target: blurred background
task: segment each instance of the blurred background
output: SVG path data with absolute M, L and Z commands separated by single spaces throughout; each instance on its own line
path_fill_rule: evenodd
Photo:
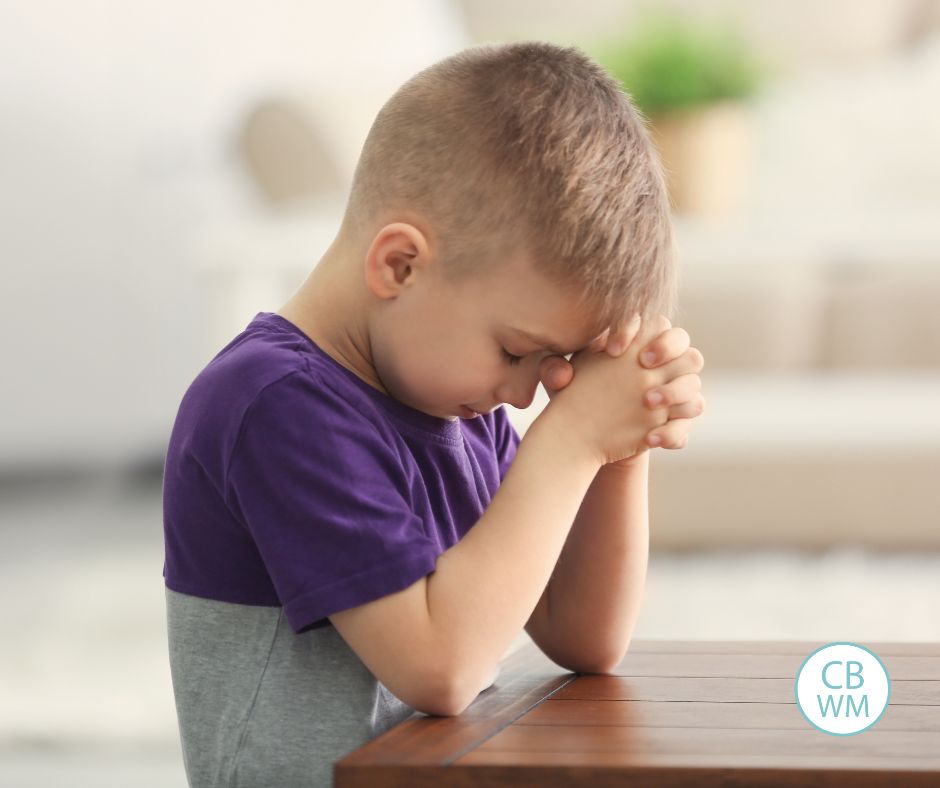
M 650 571 L 636 638 L 849 640 L 866 643 L 940 640 L 940 101 L 940 2 L 932 0 L 820 0 L 656 3 L 656 13 L 637 1 L 481 0 L 319 3 L 293 2 L 6 0 L 0 8 L 0 260 L 0 344 L 8 369 L 0 393 L 0 786 L 185 786 L 168 663 L 164 601 L 161 488 L 164 451 L 181 397 L 196 374 L 257 312 L 277 310 L 316 263 L 338 228 L 356 158 L 375 113 L 401 83 L 425 66 L 472 44 L 533 38 L 582 47 L 619 77 L 647 115 L 668 169 L 683 275 L 678 319 L 707 360 L 702 376 L 708 411 L 693 426 L 686 450 L 652 452 Z M 509 414 L 522 434 L 548 400 L 541 390 L 531 408 Z

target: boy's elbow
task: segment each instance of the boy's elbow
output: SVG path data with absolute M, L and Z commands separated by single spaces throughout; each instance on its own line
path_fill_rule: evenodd
M 616 673 L 626 655 L 626 649 L 602 657 L 592 661 L 587 664 L 587 668 L 578 672 L 610 675 Z
M 556 660 L 558 664 L 566 669 L 576 673 L 606 675 L 616 674 L 627 653 L 627 648 L 618 651 L 592 654 L 580 653 L 571 656 L 565 655 L 560 661 Z
M 443 697 L 444 702 L 440 704 L 441 712 L 438 716 L 459 716 L 469 707 L 483 690 L 493 685 L 499 669 L 495 668 L 486 682 L 481 683 L 478 677 L 461 680 L 455 679 L 449 683 L 449 689 Z
M 439 693 L 422 705 L 418 710 L 430 716 L 437 716 L 444 717 L 459 716 L 469 705 L 470 701 L 466 701 L 464 697 L 456 690 L 452 690 Z
M 430 716 L 457 716 L 468 706 L 470 701 L 466 700 L 461 685 L 450 675 L 438 675 L 436 679 L 428 679 L 427 674 L 418 691 L 413 694 L 414 702 L 409 704 L 418 711 Z
M 451 703 L 443 708 L 436 716 L 449 717 L 459 716 L 467 709 L 470 704 L 459 700 L 459 701 Z
M 615 675 L 619 662 L 604 661 L 600 662 L 588 663 L 569 668 L 572 671 L 583 674 L 602 675 Z

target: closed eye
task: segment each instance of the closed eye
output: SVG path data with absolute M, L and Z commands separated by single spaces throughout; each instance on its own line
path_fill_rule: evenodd
M 518 356 L 511 354 L 502 347 L 502 352 L 504 357 L 510 365 L 517 365 L 522 361 L 524 357 Z

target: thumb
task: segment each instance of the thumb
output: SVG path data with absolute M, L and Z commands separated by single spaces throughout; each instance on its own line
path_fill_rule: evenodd
M 573 368 L 567 360 L 561 358 L 555 357 L 542 362 L 540 369 L 540 378 L 547 391 L 556 391 L 565 388 L 571 381 L 573 377 Z

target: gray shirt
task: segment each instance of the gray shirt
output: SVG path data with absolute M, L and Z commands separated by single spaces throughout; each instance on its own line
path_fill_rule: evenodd
M 279 788 L 332 786 L 333 762 L 406 718 L 421 714 L 400 701 L 376 679 L 331 625 L 294 634 L 281 607 L 234 604 L 187 595 L 166 588 L 167 614 L 171 672 L 187 777 L 192 788 L 265 788 Z
M 482 516 L 512 461 L 520 439 L 502 407 L 473 419 L 451 420 L 428 415 L 377 391 L 327 354 L 290 322 L 273 313 L 261 313 L 200 372 L 183 397 L 172 432 L 164 468 L 165 577 L 170 665 L 186 770 L 192 788 L 330 786 L 334 761 L 415 713 L 377 680 L 331 625 L 330 615 L 400 591 L 435 570 L 438 556 L 457 543 Z

